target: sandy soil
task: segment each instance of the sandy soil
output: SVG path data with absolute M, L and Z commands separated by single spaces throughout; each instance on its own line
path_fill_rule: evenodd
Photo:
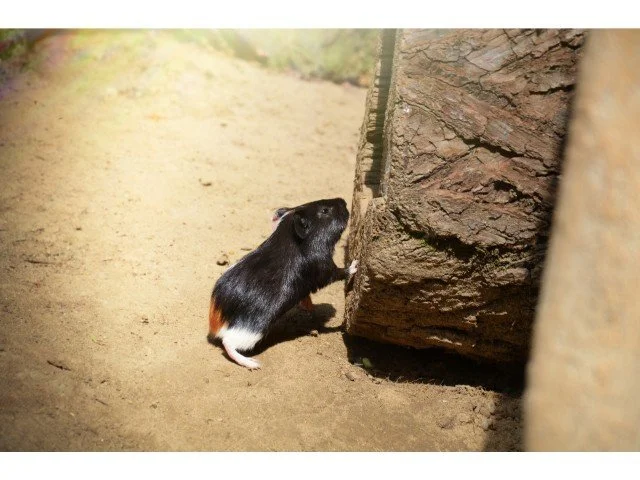
M 230 362 L 219 349 L 206 341 L 208 304 L 211 287 L 226 267 L 215 264 L 225 254 L 232 263 L 269 236 L 272 209 L 340 195 L 350 203 L 356 149 L 366 94 L 365 90 L 276 74 L 191 43 L 182 43 L 166 32 L 93 33 L 58 34 L 39 43 L 31 68 L 0 90 L 0 438 L 1 450 L 332 450 L 513 450 L 522 448 L 519 396 L 520 374 L 434 352 L 420 352 L 349 338 L 342 333 L 343 286 L 337 283 L 316 294 L 314 314 L 292 309 L 257 354 L 264 367 L 252 373 Z M 344 239 L 336 252 L 336 263 L 343 264 Z

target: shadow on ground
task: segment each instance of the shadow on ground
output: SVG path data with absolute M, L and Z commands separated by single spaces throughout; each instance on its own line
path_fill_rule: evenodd
M 416 349 L 380 343 L 344 334 L 343 338 L 347 349 L 349 362 L 364 369 L 370 377 L 401 383 L 421 383 L 454 387 L 464 389 L 468 386 L 495 392 L 493 399 L 486 404 L 475 406 L 471 415 L 487 433 L 483 450 L 490 451 L 522 450 L 522 436 L 521 397 L 524 389 L 525 373 L 525 365 L 510 365 L 474 360 L 438 348 L 428 349 Z
M 279 319 L 273 329 L 260 344 L 258 344 L 251 354 L 256 355 L 277 344 L 294 340 L 312 334 L 320 335 L 341 330 L 342 326 L 330 327 L 325 326 L 336 315 L 336 310 L 331 304 L 315 304 L 313 312 L 308 312 L 296 307 L 289 311 Z
M 348 352 L 349 363 L 364 367 L 370 375 L 396 382 L 424 383 L 453 386 L 462 384 L 486 389 L 510 395 L 521 395 L 524 384 L 524 365 L 515 366 L 477 361 L 439 349 L 416 349 L 380 343 L 357 337 L 344 334 L 343 338 Z
M 277 344 L 294 340 L 300 337 L 311 335 L 320 335 L 341 330 L 342 326 L 330 327 L 325 326 L 336 315 L 336 310 L 331 304 L 315 304 L 313 312 L 308 312 L 296 307 L 291 310 L 277 320 L 272 330 L 250 353 L 251 357 L 262 353 L 269 348 Z M 209 342 L 217 346 L 221 346 L 220 340 L 208 338 Z

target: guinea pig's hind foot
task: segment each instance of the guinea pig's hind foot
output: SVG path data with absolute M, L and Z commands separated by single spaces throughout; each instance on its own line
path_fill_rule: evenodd
M 259 369 L 261 368 L 261 364 L 257 361 L 251 358 L 246 357 L 242 355 L 238 352 L 231 346 L 223 340 L 222 343 L 225 350 L 228 356 L 234 361 L 238 364 L 247 368 L 250 370 Z

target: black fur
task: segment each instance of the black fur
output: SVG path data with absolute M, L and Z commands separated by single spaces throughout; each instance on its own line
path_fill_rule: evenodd
M 348 269 L 337 267 L 332 259 L 335 247 L 348 222 L 349 214 L 344 199 L 337 198 L 312 202 L 290 209 L 279 209 L 280 224 L 268 239 L 230 268 L 218 280 L 211 294 L 229 327 L 241 326 L 257 333 L 266 334 L 276 319 L 310 294 L 336 281 L 347 278 Z

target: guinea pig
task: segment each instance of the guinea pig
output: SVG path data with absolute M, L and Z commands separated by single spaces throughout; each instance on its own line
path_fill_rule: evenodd
M 219 340 L 230 359 L 249 369 L 260 369 L 260 362 L 244 356 L 237 351 L 249 351 L 264 338 L 279 317 L 297 304 L 310 306 L 310 294 L 336 281 L 347 279 L 357 271 L 357 261 L 353 261 L 348 268 L 340 268 L 332 261 L 335 247 L 347 225 L 349 217 L 346 202 L 340 198 L 313 201 L 293 208 L 282 208 L 277 210 L 272 220 L 275 224 L 273 233 L 259 246 L 225 271 L 215 284 L 212 292 L 209 311 L 209 341 Z

